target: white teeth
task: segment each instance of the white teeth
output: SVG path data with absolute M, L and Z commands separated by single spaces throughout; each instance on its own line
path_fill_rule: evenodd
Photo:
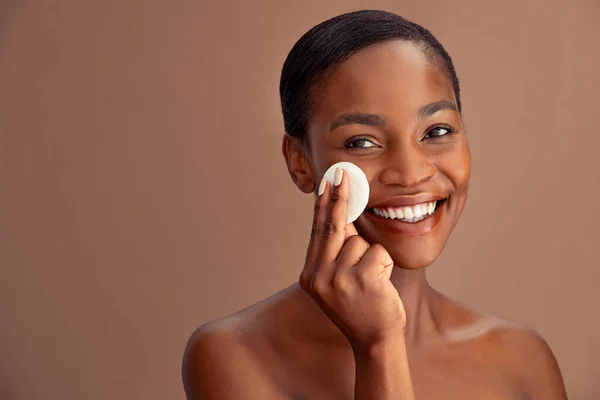
M 399 208 L 394 211 L 396 211 L 396 215 L 398 219 L 403 219 L 404 217 L 403 209 L 401 208 Z
M 407 206 L 403 207 L 382 209 L 378 208 L 373 209 L 373 212 L 380 217 L 391 219 L 398 219 L 407 222 L 413 223 L 421 220 L 434 213 L 436 209 L 436 201 L 423 203 L 411 207 Z
M 414 206 L 413 209 L 414 217 L 418 218 L 422 216 L 422 210 L 420 206 L 421 205 L 416 205 L 418 206 Z

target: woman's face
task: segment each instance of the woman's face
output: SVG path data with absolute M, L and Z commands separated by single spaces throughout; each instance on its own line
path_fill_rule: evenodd
M 355 223 L 358 233 L 370 243 L 380 243 L 387 249 L 396 265 L 406 269 L 418 269 L 428 266 L 439 256 L 464 207 L 470 175 L 470 153 L 462 121 L 457 110 L 456 100 L 450 80 L 441 67 L 433 63 L 422 50 L 407 42 L 395 41 L 374 46 L 356 54 L 342 64 L 326 80 L 315 101 L 308 130 L 310 145 L 310 165 L 316 186 L 329 166 L 337 162 L 346 161 L 356 164 L 364 171 L 370 183 L 370 197 L 367 209 Z M 383 212 L 408 215 L 407 206 L 415 216 L 415 205 L 426 203 L 424 207 L 439 199 L 435 212 L 415 224 L 381 216 Z M 422 213 L 431 209 L 420 206 Z

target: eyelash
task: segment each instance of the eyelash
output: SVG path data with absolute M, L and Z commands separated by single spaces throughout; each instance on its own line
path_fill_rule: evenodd
M 438 129 L 443 129 L 447 131 L 448 132 L 443 135 L 432 137 L 430 138 L 437 138 L 441 137 L 455 133 L 455 128 L 454 130 L 451 126 L 445 125 L 440 125 L 435 127 L 429 131 L 427 133 L 424 137 L 425 138 L 432 132 Z
M 370 140 L 366 138 L 357 137 L 359 138 L 353 138 L 349 140 L 344 143 L 344 148 L 350 149 L 359 148 L 359 149 L 377 147 L 377 145 Z M 445 125 L 441 125 L 435 127 L 427 132 L 424 136 L 424 139 L 428 138 L 434 139 L 453 134 L 456 131 L 450 126 Z M 373 144 L 373 146 L 365 147 L 357 147 L 352 145 L 360 141 L 365 141 L 369 142 Z M 438 129 L 442 129 L 448 131 L 442 135 L 436 136 L 429 136 L 431 132 L 438 130 Z
M 357 148 L 361 149 L 366 148 L 370 148 L 377 147 L 377 145 L 370 140 L 365 138 L 353 138 L 344 143 L 344 147 L 348 149 L 352 149 Z M 373 144 L 373 146 L 366 147 L 362 147 L 352 146 L 357 142 L 361 142 L 359 141 L 364 141 L 369 142 Z

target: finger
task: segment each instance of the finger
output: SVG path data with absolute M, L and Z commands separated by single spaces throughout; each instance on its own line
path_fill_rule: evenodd
M 308 248 L 304 267 L 300 275 L 300 281 L 301 285 L 308 284 L 308 281 L 311 280 L 313 275 L 315 266 L 317 262 L 320 248 L 322 244 L 323 229 L 327 216 L 327 211 L 329 195 L 331 188 L 331 184 L 322 180 L 323 188 L 319 190 L 319 194 L 315 201 L 314 207 L 313 220 Z
M 346 240 L 352 236 L 357 235 L 358 235 L 358 233 L 353 223 L 349 223 L 351 224 L 347 224 L 345 228 L 345 238 Z
M 390 278 L 393 268 L 393 261 L 385 248 L 379 244 L 372 244 L 364 254 L 361 259 L 352 270 L 355 272 L 360 279 L 365 281 L 374 279 L 384 271 L 388 280 Z
M 361 259 L 370 246 L 363 238 L 358 235 L 353 235 L 346 240 L 344 245 L 342 248 L 336 261 L 338 272 L 342 270 L 346 270 L 350 268 L 355 266 Z
M 349 189 L 348 176 L 342 168 L 336 170 L 334 185 L 330 193 L 327 210 L 326 218 L 324 224 L 321 238 L 322 242 L 320 247 L 319 260 L 323 265 L 331 265 L 338 256 L 341 249 L 344 244 L 346 237 L 345 231 L 347 218 Z

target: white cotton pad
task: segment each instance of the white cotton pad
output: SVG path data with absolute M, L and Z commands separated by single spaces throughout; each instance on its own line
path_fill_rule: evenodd
M 362 213 L 365 209 L 367 205 L 369 197 L 369 183 L 365 174 L 359 167 L 352 163 L 348 162 L 338 162 L 329 168 L 324 175 L 323 180 L 330 182 L 333 185 L 336 168 L 340 167 L 345 170 L 349 179 L 349 188 L 348 211 L 347 224 L 354 222 Z

